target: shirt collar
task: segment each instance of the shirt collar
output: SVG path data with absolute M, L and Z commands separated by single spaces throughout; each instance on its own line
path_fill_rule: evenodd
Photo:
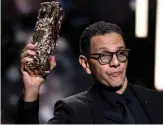
M 116 106 L 118 101 L 120 101 L 124 103 L 125 103 L 125 99 L 123 95 L 124 95 L 124 93 L 127 95 L 128 95 L 128 90 L 126 90 L 130 88 L 127 87 L 124 92 L 123 94 L 119 94 L 115 92 L 119 89 L 118 88 L 114 88 L 106 86 L 100 83 L 96 83 L 95 86 L 95 88 L 96 86 L 98 90 L 100 95 L 102 96 L 100 97 L 104 99 L 103 100 L 107 103 L 111 104 L 112 106 Z

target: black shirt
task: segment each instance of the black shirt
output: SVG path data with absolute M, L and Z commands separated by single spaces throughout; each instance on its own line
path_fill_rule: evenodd
M 148 118 L 144 110 L 136 96 L 134 94 L 129 84 L 128 84 L 126 89 L 123 94 L 118 94 L 115 92 L 116 90 L 112 88 L 104 86 L 104 85 L 98 83 L 97 85 L 96 85 L 99 91 L 99 93 L 103 99 L 105 103 L 105 107 L 103 112 L 105 116 L 108 123 L 117 124 L 141 124 L 145 123 L 146 124 L 150 123 Z

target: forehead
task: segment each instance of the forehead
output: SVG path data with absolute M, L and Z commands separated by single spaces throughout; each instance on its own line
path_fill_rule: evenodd
M 92 37 L 91 40 L 91 52 L 96 52 L 102 50 L 104 50 L 113 51 L 113 52 L 117 50 L 118 48 L 125 47 L 124 42 L 124 41 L 121 35 L 117 33 L 106 33 L 108 34 L 101 35 L 97 35 Z

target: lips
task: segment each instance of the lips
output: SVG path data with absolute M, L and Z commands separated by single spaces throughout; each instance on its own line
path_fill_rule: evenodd
M 117 71 L 119 72 L 115 72 L 109 73 L 109 76 L 113 77 L 117 77 L 121 75 L 122 73 L 122 71 Z

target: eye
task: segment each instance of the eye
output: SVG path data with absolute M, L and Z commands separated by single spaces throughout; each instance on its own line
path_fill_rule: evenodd
M 101 53 L 100 56 L 103 57 L 107 56 L 109 55 L 105 53 Z
M 101 52 L 101 56 L 112 56 L 112 53 L 111 53 L 107 51 L 103 51 L 105 52 Z
M 116 53 L 119 55 L 129 56 L 128 55 L 128 51 L 124 50 L 121 50 Z
M 101 53 L 100 58 L 101 63 L 109 63 L 110 59 L 111 61 L 112 56 L 107 54 L 102 54 Z

